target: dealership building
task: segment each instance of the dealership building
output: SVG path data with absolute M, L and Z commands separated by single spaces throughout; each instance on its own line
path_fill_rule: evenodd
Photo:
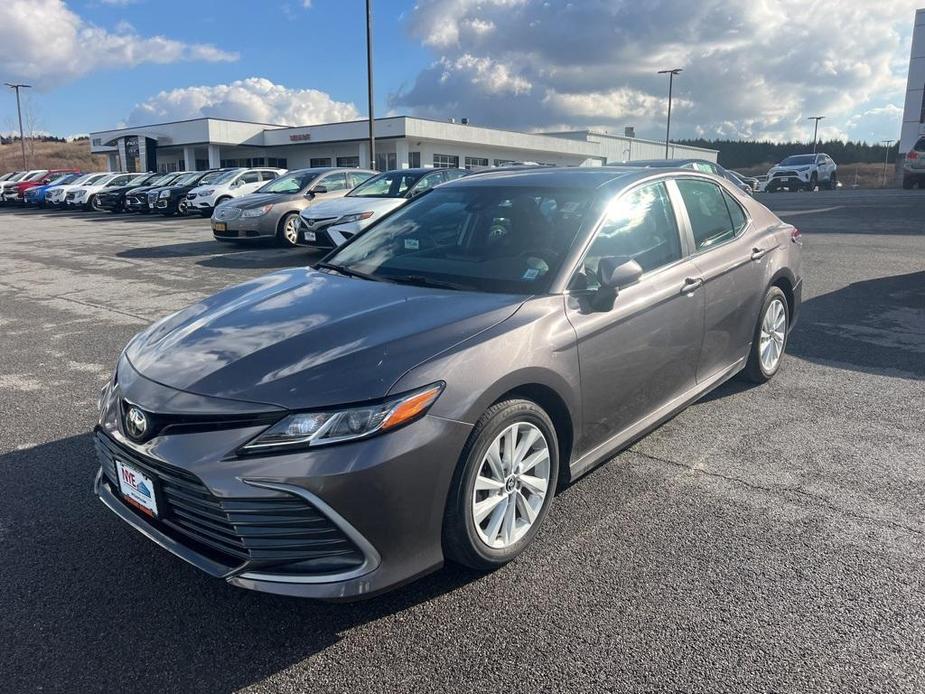
M 344 166 L 387 170 L 422 166 L 474 168 L 491 167 L 520 162 L 575 166 L 597 166 L 612 162 L 665 157 L 665 143 L 632 137 L 632 128 L 620 136 L 597 130 L 572 130 L 550 133 L 528 133 L 490 128 L 455 120 L 441 121 L 405 116 L 375 119 L 376 160 L 370 168 L 368 148 L 368 120 L 291 127 L 213 118 L 201 118 L 90 133 L 92 153 L 108 155 L 109 170 L 164 172 L 238 166 L 272 166 L 290 169 L 329 166 Z M 673 144 L 669 145 L 670 158 L 698 158 L 716 162 L 717 151 Z
M 911 52 L 899 153 L 904 156 L 915 144 L 919 137 L 925 133 L 925 9 L 919 9 L 916 13 Z

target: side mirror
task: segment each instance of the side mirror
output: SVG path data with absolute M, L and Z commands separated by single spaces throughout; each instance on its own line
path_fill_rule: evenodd
M 604 312 L 611 310 L 620 289 L 633 284 L 638 281 L 644 272 L 638 262 L 626 257 L 604 257 L 599 260 L 597 273 L 600 286 L 591 298 L 591 305 L 594 310 Z
M 643 274 L 643 270 L 637 261 L 626 257 L 604 257 L 599 260 L 597 273 L 600 286 L 616 290 L 631 285 L 638 281 Z
M 311 191 L 309 191 L 312 195 L 325 194 L 328 192 L 327 187 L 323 185 L 319 185 L 314 187 Z

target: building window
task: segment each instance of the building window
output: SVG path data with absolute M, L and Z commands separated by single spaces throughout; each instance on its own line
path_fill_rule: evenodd
M 495 167 L 508 166 L 516 163 L 516 160 L 494 159 L 493 164 Z
M 195 168 L 197 171 L 210 169 L 208 159 L 195 159 Z
M 101 146 L 101 138 L 93 138 L 92 141 L 92 145 L 95 146 Z
M 459 168 L 459 156 L 440 154 L 435 153 L 433 156 L 433 166 L 436 168 Z
M 271 157 L 267 159 L 267 165 L 271 167 L 278 168 L 287 169 L 287 158 L 273 158 Z
M 252 161 L 251 166 L 258 167 L 267 165 L 265 163 L 265 158 L 261 157 L 256 157 L 258 158 L 253 158 Z
M 331 157 L 322 157 L 320 158 L 310 158 L 310 167 L 312 168 L 331 167 Z
M 352 156 L 348 157 L 337 157 L 336 161 L 337 167 L 359 168 L 360 164 L 359 157 L 357 156 Z
M 473 157 L 465 156 L 465 168 L 468 170 L 478 167 L 480 168 L 489 166 L 489 162 L 488 158 Z
M 376 170 L 381 171 L 389 171 L 397 169 L 397 157 L 396 153 L 391 153 L 381 152 L 376 154 Z
M 409 163 L 409 167 L 414 168 L 421 168 L 421 151 L 415 151 L 413 152 L 409 152 L 408 159 Z

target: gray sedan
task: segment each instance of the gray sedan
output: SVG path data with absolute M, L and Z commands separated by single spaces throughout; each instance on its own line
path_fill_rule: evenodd
M 260 239 L 275 238 L 280 245 L 294 246 L 297 239 L 300 212 L 320 201 L 342 197 L 351 189 L 375 175 L 375 171 L 351 168 L 309 168 L 290 172 L 266 184 L 253 193 L 217 206 L 212 214 L 211 223 L 214 239 L 221 241 L 246 241 Z
M 95 491 L 111 510 L 145 536 L 207 573 L 240 587 L 295 596 L 342 599 L 370 596 L 437 569 L 447 560 L 490 571 L 519 556 L 540 530 L 560 483 L 575 480 L 722 383 L 738 374 L 759 384 L 776 375 L 802 300 L 800 232 L 721 178 L 691 170 L 591 167 L 479 174 L 434 187 L 364 230 L 313 268 L 291 268 L 236 285 L 162 319 L 130 340 L 101 396 L 96 439 L 100 464 Z

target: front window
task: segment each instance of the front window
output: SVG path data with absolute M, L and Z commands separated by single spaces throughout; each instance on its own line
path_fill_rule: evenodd
M 646 273 L 680 259 L 682 255 L 680 237 L 673 208 L 664 183 L 659 182 L 640 186 L 624 194 L 618 194 L 607 207 L 603 221 L 572 283 L 573 288 L 595 288 L 599 286 L 598 275 L 598 266 L 601 259 L 607 257 L 618 257 L 636 261 Z
M 373 227 L 328 259 L 331 265 L 375 279 L 474 291 L 532 294 L 546 292 L 573 243 L 589 208 L 592 192 L 584 189 L 483 186 L 439 188 L 417 199 Z
M 208 181 L 209 183 L 216 184 L 221 184 L 226 183 L 230 181 L 237 176 L 241 172 L 238 170 L 229 170 L 231 171 L 218 172 L 218 175 L 214 178 Z
M 357 187 L 350 193 L 350 197 L 395 198 L 403 197 L 421 177 L 420 173 L 411 173 L 400 171 L 394 171 L 375 176 Z
M 171 185 L 181 186 L 184 185 L 194 185 L 202 174 L 199 172 L 192 172 L 179 177 Z M 204 178 L 201 182 L 203 183 L 208 182 Z
M 309 186 L 318 176 L 317 172 L 304 170 L 281 176 L 259 188 L 257 192 L 262 193 L 293 194 L 300 192 Z
M 794 155 L 786 158 L 781 162 L 780 166 L 806 166 L 813 165 L 816 160 L 816 155 Z
M 440 154 L 435 153 L 433 156 L 433 166 L 436 168 L 459 168 L 459 156 Z

